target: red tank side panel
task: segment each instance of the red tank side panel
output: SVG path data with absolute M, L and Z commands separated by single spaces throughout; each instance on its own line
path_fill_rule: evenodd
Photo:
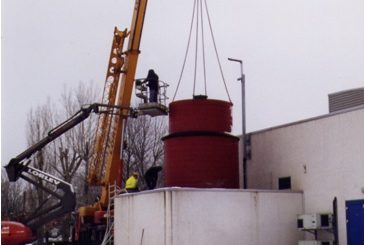
M 227 132 L 231 132 L 232 125 L 232 121 L 231 110 L 232 104 L 229 102 L 218 100 L 195 99 L 191 100 L 183 100 L 177 101 L 170 103 L 169 108 L 169 133 L 192 131 L 204 131 Z
M 236 137 L 204 136 L 191 136 L 187 137 L 177 137 L 169 138 L 164 141 L 165 155 L 165 186 L 170 187 L 176 186 L 183 187 L 210 188 L 239 188 L 239 178 L 238 174 L 239 170 L 238 155 L 238 141 Z
M 1 221 L 1 243 L 4 245 L 22 245 L 34 241 L 35 239 L 30 228 L 21 223 L 12 221 Z

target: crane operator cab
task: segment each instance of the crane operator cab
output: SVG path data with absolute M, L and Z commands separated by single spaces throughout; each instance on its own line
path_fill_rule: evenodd
M 155 74 L 153 70 L 149 70 L 147 78 L 137 79 L 136 78 L 135 85 L 136 96 L 141 99 L 141 101 L 138 107 L 138 113 L 142 115 L 150 115 L 151 117 L 163 115 L 168 115 L 168 107 L 166 106 L 166 102 L 168 98 L 166 94 L 167 88 L 169 85 L 163 81 L 159 80 L 157 74 Z

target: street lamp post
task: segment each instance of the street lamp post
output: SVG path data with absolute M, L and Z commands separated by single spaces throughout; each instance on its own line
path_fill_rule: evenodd
M 241 76 L 236 80 L 241 81 L 242 97 L 242 145 L 243 165 L 243 188 L 247 190 L 247 168 L 246 149 L 246 127 L 245 98 L 245 76 L 243 72 L 243 64 L 242 60 L 230 58 L 228 58 L 229 61 L 236 62 L 240 63 L 241 75 Z

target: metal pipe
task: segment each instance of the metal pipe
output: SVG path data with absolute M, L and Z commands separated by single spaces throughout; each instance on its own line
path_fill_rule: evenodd
M 245 102 L 245 76 L 243 72 L 243 64 L 242 60 L 232 58 L 228 58 L 229 61 L 236 62 L 240 63 L 241 76 L 236 80 L 241 81 L 242 97 L 242 145 L 243 165 L 243 188 L 247 190 L 247 168 L 246 149 L 246 121 Z

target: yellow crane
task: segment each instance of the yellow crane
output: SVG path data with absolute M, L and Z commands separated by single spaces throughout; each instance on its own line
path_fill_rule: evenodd
M 113 41 L 109 61 L 103 98 L 103 104 L 120 107 L 120 111 L 116 114 L 100 114 L 95 141 L 95 152 L 89 165 L 88 181 L 89 185 L 98 185 L 102 186 L 102 191 L 100 199 L 94 206 L 98 209 L 102 209 L 106 207 L 108 202 L 108 186 L 115 183 L 121 173 L 123 165 L 121 158 L 121 152 L 123 133 L 125 122 L 130 113 L 130 104 L 139 53 L 140 44 L 145 14 L 147 4 L 147 0 L 135 0 L 134 11 L 130 30 L 119 31 L 115 26 Z M 127 37 L 129 38 L 128 46 L 126 51 L 123 50 L 124 42 Z
M 84 239 L 89 240 L 93 232 L 93 224 L 98 225 L 97 219 L 104 214 L 109 202 L 109 186 L 116 184 L 121 185 L 121 179 L 123 167 L 121 156 L 121 152 L 123 141 L 123 130 L 131 111 L 130 104 L 135 78 L 136 70 L 143 27 L 147 4 L 147 0 L 136 0 L 130 30 L 126 29 L 122 31 L 115 27 L 104 89 L 102 103 L 110 106 L 114 108 L 119 108 L 119 113 L 113 114 L 108 113 L 104 114 L 100 114 L 97 129 L 94 147 L 94 153 L 88 165 L 89 169 L 87 180 L 89 185 L 101 186 L 101 192 L 100 199 L 91 205 L 79 208 L 78 224 L 76 231 L 76 239 L 82 240 Z M 124 42 L 128 37 L 128 47 L 124 51 Z

